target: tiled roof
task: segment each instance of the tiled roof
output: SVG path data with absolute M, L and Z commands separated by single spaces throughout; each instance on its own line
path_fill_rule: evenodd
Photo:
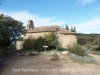
M 70 31 L 60 27 L 61 26 L 55 25 L 51 25 L 53 26 L 47 26 L 37 27 L 33 29 L 29 29 L 25 32 L 28 33 L 32 33 L 45 32 L 57 32 L 61 34 L 77 34 L 75 33 Z

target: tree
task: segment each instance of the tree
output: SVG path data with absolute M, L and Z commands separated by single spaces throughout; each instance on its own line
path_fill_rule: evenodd
M 76 27 L 74 25 L 74 29 L 72 25 L 70 31 L 75 32 L 76 32 Z
M 73 27 L 72 25 L 70 31 L 74 32 L 73 31 Z
M 69 28 L 67 24 L 66 25 L 66 30 L 69 30 Z
M 16 41 L 16 39 L 20 38 L 23 33 L 24 33 L 25 29 L 25 27 L 24 27 L 22 22 L 20 21 L 18 21 L 14 19 L 9 16 L 6 15 L 5 17 L 2 13 L 0 16 L 0 48 L 5 49 L 11 45 L 12 43 Z
M 73 32 L 76 32 L 76 27 L 74 26 Z

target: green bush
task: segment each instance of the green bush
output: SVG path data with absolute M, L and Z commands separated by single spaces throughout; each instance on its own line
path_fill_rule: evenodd
M 50 33 L 43 36 L 45 37 L 38 37 L 37 39 L 33 39 L 29 38 L 25 40 L 24 41 L 23 45 L 23 49 L 29 49 L 27 50 L 32 49 L 33 49 L 37 51 L 44 51 L 44 50 L 43 46 L 46 45 L 48 46 L 47 50 L 58 49 L 59 48 L 59 44 L 58 39 L 55 33 L 51 32 L 53 33 Z
M 87 41 L 85 37 L 78 37 L 77 40 L 78 44 L 83 45 L 84 45 L 88 42 Z
M 98 47 L 99 49 L 100 47 L 100 42 L 97 43 Z
M 44 35 L 44 39 L 46 40 L 48 47 L 49 50 L 53 49 L 57 49 L 59 45 L 58 38 L 54 32 L 51 32 L 51 33 Z
M 25 39 L 23 45 L 23 49 L 27 49 L 26 50 L 30 49 L 34 49 L 34 43 L 35 39 L 27 38 L 29 39 Z
M 77 55 L 82 56 L 86 55 L 86 48 L 77 44 L 72 45 L 74 46 L 69 46 L 68 48 L 69 52 L 73 53 Z
M 35 39 L 34 44 L 34 49 L 38 51 L 44 51 L 44 50 L 43 46 L 47 44 L 46 40 L 42 37 L 37 37 L 39 38 Z

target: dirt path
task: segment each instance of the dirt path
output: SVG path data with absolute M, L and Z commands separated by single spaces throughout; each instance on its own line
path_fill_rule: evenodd
M 41 55 L 42 56 L 21 56 L 23 57 L 19 56 L 7 57 L 3 59 L 3 61 L 4 59 L 3 64 L 6 66 L 4 67 L 0 70 L 2 72 L 0 72 L 1 74 L 0 75 L 100 75 L 100 64 L 96 65 L 97 64 L 87 64 L 74 62 L 71 60 L 70 59 L 67 55 L 66 60 L 51 60 L 47 58 L 49 57 L 45 56 Z M 100 56 L 96 55 L 90 54 L 92 56 L 100 63 Z
M 89 55 L 94 57 L 98 62 L 99 65 L 100 63 L 100 55 L 90 54 Z

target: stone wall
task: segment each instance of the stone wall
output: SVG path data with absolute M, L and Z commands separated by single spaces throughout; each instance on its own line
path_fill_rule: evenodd
M 49 34 L 51 32 L 44 32 L 42 33 L 27 33 L 24 37 L 23 39 L 32 38 L 37 38 L 41 36 L 42 38 L 45 34 Z
M 75 43 L 77 43 L 77 39 L 76 35 L 70 35 L 58 34 L 58 39 L 61 44 L 63 48 L 68 48 L 68 46 L 71 46 Z
M 74 45 L 72 44 L 77 43 L 77 39 L 76 35 L 73 35 L 69 34 L 71 35 L 58 34 L 57 34 L 59 42 L 60 42 L 62 47 L 64 48 L 68 48 L 69 45 Z M 44 32 L 42 33 L 30 33 L 26 34 L 23 38 L 24 40 L 28 38 L 36 38 L 40 36 L 42 36 L 42 38 L 45 34 L 49 34 L 49 32 Z M 16 49 L 19 50 L 23 48 L 23 47 L 22 44 L 23 46 L 23 41 L 16 41 Z
M 19 50 L 23 48 L 23 41 L 16 41 L 16 50 Z
M 77 43 L 77 40 L 76 35 L 73 35 L 69 34 L 71 35 L 58 34 L 57 34 L 59 42 L 60 42 L 62 47 L 64 48 L 68 48 L 69 45 L 73 45 L 73 43 Z M 40 36 L 42 36 L 42 38 L 45 34 L 49 34 L 49 32 L 45 32 L 41 33 L 29 33 L 24 36 L 24 39 L 31 38 L 36 38 Z

